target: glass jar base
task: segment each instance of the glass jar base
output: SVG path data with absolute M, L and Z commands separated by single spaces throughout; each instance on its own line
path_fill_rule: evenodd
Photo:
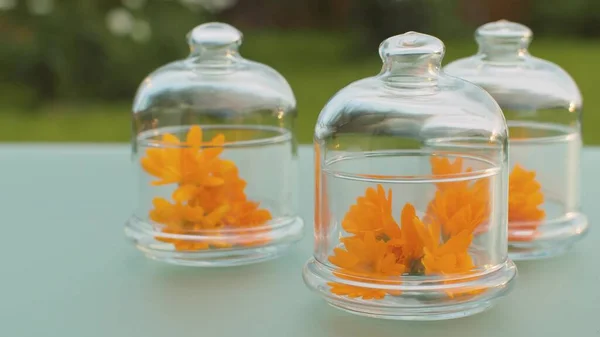
M 509 229 L 509 257 L 515 261 L 542 259 L 549 258 L 561 255 L 568 251 L 575 243 L 585 237 L 589 229 L 589 225 L 587 217 L 581 213 L 571 213 L 567 216 L 555 221 L 540 224 L 535 231 L 515 229 Z
M 458 318 L 473 315 L 484 311 L 492 306 L 497 299 L 510 291 L 517 273 L 514 263 L 510 260 L 491 271 L 483 274 L 471 275 L 462 279 L 452 279 L 451 283 L 447 280 L 417 282 L 413 280 L 402 283 L 388 284 L 378 284 L 350 281 L 337 277 L 331 269 L 313 258 L 306 263 L 303 272 L 304 281 L 310 289 L 320 294 L 332 306 L 351 313 L 376 318 L 400 320 L 441 320 Z M 378 299 L 366 299 L 335 294 L 331 290 L 332 283 L 348 287 L 356 287 L 371 292 L 380 292 L 386 295 Z
M 282 255 L 296 242 L 302 238 L 303 232 L 303 221 L 298 216 L 291 221 L 281 224 L 269 231 L 269 240 L 261 244 L 254 244 L 250 246 L 235 246 L 228 248 L 222 248 L 195 250 L 177 250 L 170 244 L 157 240 L 164 233 L 153 231 L 151 225 L 136 217 L 131 217 L 125 227 L 125 235 L 134 242 L 135 246 L 149 258 L 155 260 L 177 265 L 200 267 L 227 267 L 251 264 L 270 260 Z M 192 243 L 199 243 L 210 240 L 215 240 L 204 236 L 199 238 L 192 235 L 182 235 L 176 240 L 185 240 Z M 219 236 L 218 238 L 221 243 L 228 241 L 228 236 Z M 238 234 L 230 241 L 239 240 Z
M 468 305 L 442 306 L 435 308 L 431 308 L 426 311 L 422 311 L 417 309 L 405 308 L 401 310 L 393 309 L 372 308 L 363 306 L 352 306 L 345 303 L 336 303 L 335 301 L 325 298 L 332 307 L 354 314 L 373 318 L 394 320 L 417 321 L 432 321 L 453 319 L 471 316 L 487 310 L 492 306 L 492 302 L 483 302 L 469 303 Z
M 205 252 L 183 252 L 167 252 L 154 250 L 144 246 L 137 245 L 137 248 L 143 252 L 148 258 L 154 260 L 176 265 L 195 267 L 231 267 L 252 264 L 267 261 L 278 257 L 284 254 L 291 245 L 288 243 L 273 246 L 238 250 L 225 252 L 216 252 L 209 254 Z

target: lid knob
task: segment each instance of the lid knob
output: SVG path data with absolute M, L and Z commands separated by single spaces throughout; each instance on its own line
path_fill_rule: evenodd
M 243 34 L 233 26 L 223 23 L 213 22 L 200 25 L 196 27 L 190 32 L 188 34 L 188 41 L 192 54 L 197 54 L 207 50 L 231 50 L 236 51 L 242 42 Z
M 445 49 L 443 42 L 437 38 L 429 35 L 415 32 L 408 32 L 403 34 L 394 36 L 387 39 L 380 45 L 379 52 L 381 58 L 384 64 L 384 71 L 398 75 L 416 76 L 437 73 L 441 67 L 441 63 Z
M 430 54 L 442 56 L 444 52 L 444 44 L 438 38 L 425 34 L 414 32 L 413 31 L 391 37 L 382 42 L 379 49 L 380 56 L 384 61 L 390 57 L 406 55 L 430 55 Z
M 533 35 L 531 30 L 527 26 L 517 23 L 504 20 L 499 20 L 499 21 L 487 23 L 481 26 L 476 30 L 475 37 L 477 41 L 482 49 L 490 50 L 497 49 L 498 47 L 506 49 L 526 49 L 530 43 Z

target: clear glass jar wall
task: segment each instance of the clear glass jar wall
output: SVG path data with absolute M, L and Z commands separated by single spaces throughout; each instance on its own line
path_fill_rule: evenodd
M 318 291 L 333 305 L 349 311 L 379 317 L 405 319 L 433 319 L 458 317 L 484 310 L 493 299 L 506 291 L 514 274 L 514 266 L 507 260 L 506 207 L 506 124 L 498 106 L 485 91 L 467 82 L 447 76 L 439 70 L 444 46 L 434 37 L 412 32 L 387 39 L 381 46 L 380 53 L 385 65 L 379 75 L 355 82 L 337 93 L 321 112 L 315 130 L 316 194 L 315 213 L 315 254 L 305 268 L 304 277 L 308 286 Z
M 486 89 L 501 106 L 507 120 L 510 138 L 509 221 L 509 237 L 511 258 L 522 259 L 546 257 L 561 253 L 587 231 L 587 219 L 580 211 L 580 184 L 581 114 L 582 100 L 578 88 L 569 75 L 557 65 L 531 56 L 527 50 L 532 38 L 532 33 L 526 26 L 502 20 L 484 25 L 477 30 L 476 39 L 479 45 L 479 51 L 477 55 L 451 63 L 444 68 L 449 74 L 464 78 Z
M 295 98 L 286 81 L 271 68 L 242 58 L 238 52 L 242 34 L 230 25 L 210 23 L 195 28 L 188 36 L 191 52 L 187 59 L 169 64 L 157 70 L 144 80 L 135 99 L 133 121 L 134 132 L 133 155 L 139 181 L 139 204 L 127 226 L 128 234 L 148 256 L 173 263 L 195 265 L 235 265 L 259 261 L 276 256 L 301 237 L 302 223 L 296 212 L 297 149 L 293 131 L 296 114 Z

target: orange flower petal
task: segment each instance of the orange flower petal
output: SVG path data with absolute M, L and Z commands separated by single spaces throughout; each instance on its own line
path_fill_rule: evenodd
M 193 185 L 182 185 L 177 188 L 173 193 L 172 197 L 176 202 L 180 202 L 181 203 L 186 202 L 192 199 L 196 193 L 198 188 L 197 186 Z
M 202 137 L 203 133 L 201 128 L 197 125 L 193 125 L 195 126 L 190 127 L 186 139 L 186 144 L 190 146 L 196 147 L 200 147 L 202 143 Z

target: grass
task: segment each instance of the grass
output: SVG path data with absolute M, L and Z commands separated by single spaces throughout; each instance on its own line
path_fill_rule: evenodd
M 289 81 L 296 94 L 299 109 L 298 132 L 300 141 L 304 143 L 310 142 L 315 121 L 322 107 L 336 91 L 353 81 L 379 72 L 381 65 L 376 49 L 372 51 L 373 56 L 359 61 L 348 57 L 346 38 L 330 34 L 304 33 L 246 33 L 246 39 L 241 51 L 244 56 L 270 65 L 282 73 Z M 0 141 L 22 142 L 26 141 L 105 142 L 125 142 L 130 140 L 129 102 L 102 102 L 81 104 L 57 103 L 47 105 L 34 112 L 4 107 L 0 112 Z M 596 112 L 600 107 L 600 96 L 594 92 L 594 83 L 600 74 L 598 67 L 591 67 L 600 53 L 600 40 L 572 40 L 564 39 L 535 40 L 531 48 L 532 54 L 559 64 L 569 72 L 580 86 L 584 99 L 584 140 L 586 144 L 600 144 L 600 133 L 592 133 L 592 128 L 600 123 L 600 116 Z M 473 41 L 446 41 L 447 52 L 445 62 L 473 54 L 476 48 Z

